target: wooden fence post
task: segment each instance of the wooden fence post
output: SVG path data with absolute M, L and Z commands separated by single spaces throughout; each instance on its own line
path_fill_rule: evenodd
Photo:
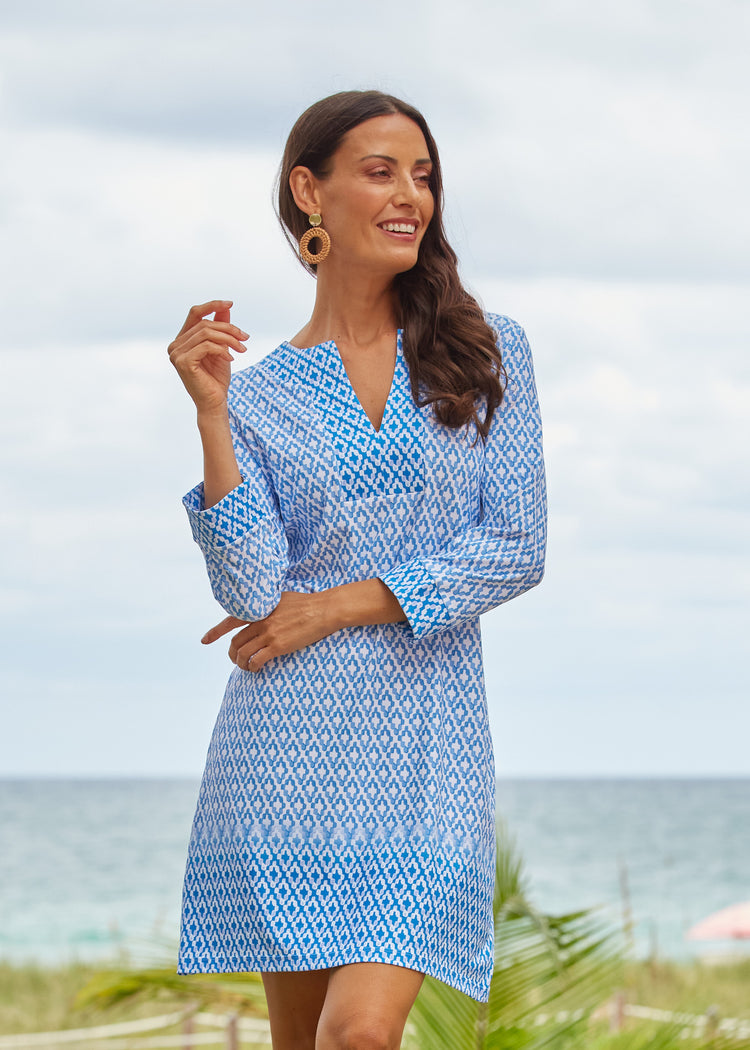
M 192 1003 L 188 1007 L 189 1011 L 185 1017 L 182 1024 L 182 1035 L 185 1037 L 183 1046 L 184 1050 L 192 1050 L 193 1043 L 191 1038 L 195 1031 L 194 1015 L 198 1008 L 198 1004 Z
M 634 946 L 634 926 L 627 865 L 625 860 L 621 855 L 618 859 L 619 877 L 622 904 L 623 924 L 623 930 L 628 948 L 632 950 Z
M 239 1050 L 238 1018 L 236 1013 L 232 1013 L 227 1017 L 226 1036 L 226 1050 Z
M 621 990 L 614 994 L 610 1004 L 610 1008 L 609 1029 L 611 1033 L 618 1033 L 622 1031 L 624 1026 L 624 1017 L 625 995 Z

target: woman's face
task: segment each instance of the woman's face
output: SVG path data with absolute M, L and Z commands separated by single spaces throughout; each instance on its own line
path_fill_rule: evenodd
M 359 125 L 347 133 L 331 160 L 328 176 L 316 182 L 323 224 L 330 236 L 332 244 L 330 261 L 348 266 L 362 266 L 392 275 L 411 269 L 416 263 L 420 244 L 434 211 L 434 201 L 429 182 L 432 165 L 424 136 L 418 125 L 402 114 L 390 114 L 373 118 Z

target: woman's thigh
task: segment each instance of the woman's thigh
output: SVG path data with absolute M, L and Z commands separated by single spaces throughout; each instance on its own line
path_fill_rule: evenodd
M 407 1018 L 424 979 L 423 973 L 400 966 L 380 963 L 356 963 L 333 968 L 330 972 L 327 991 L 318 1026 L 315 1050 L 339 1050 L 362 1047 L 368 1050 L 398 1050 Z
M 328 986 L 330 969 L 288 972 L 262 972 L 274 1050 L 316 1050 L 316 1033 Z

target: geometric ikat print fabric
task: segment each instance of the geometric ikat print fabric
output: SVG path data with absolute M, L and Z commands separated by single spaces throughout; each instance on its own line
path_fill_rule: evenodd
M 263 619 L 275 606 L 282 590 L 311 591 L 377 576 L 394 592 L 408 622 L 343 629 L 302 650 L 271 660 L 259 673 L 232 670 L 211 739 L 190 839 L 185 876 L 178 971 L 182 973 L 308 970 L 365 961 L 396 964 L 425 972 L 480 1001 L 487 1001 L 493 966 L 492 902 L 495 858 L 495 768 L 486 705 L 479 615 L 537 585 L 543 574 L 546 537 L 546 493 L 540 420 L 530 350 L 522 327 L 507 317 L 489 314 L 510 379 L 485 446 L 470 431 L 449 429 L 413 401 L 400 331 L 393 380 L 380 430 L 375 431 L 353 391 L 334 342 L 300 350 L 287 342 L 231 380 L 229 413 L 243 483 L 212 508 L 204 509 L 202 484 L 184 498 L 193 534 L 204 555 L 213 594 L 226 612 L 246 620 Z

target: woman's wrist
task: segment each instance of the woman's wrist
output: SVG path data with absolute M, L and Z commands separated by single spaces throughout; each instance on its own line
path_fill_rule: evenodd
M 407 619 L 396 597 L 378 577 L 365 580 L 339 585 L 322 592 L 326 596 L 324 615 L 332 631 L 353 627 L 385 623 L 403 622 Z
M 239 470 L 233 444 L 227 405 L 213 409 L 200 410 L 198 414 L 198 427 L 203 448 L 204 472 L 204 500 L 206 509 L 215 505 L 225 496 L 241 484 L 242 476 Z
M 214 434 L 218 431 L 229 431 L 229 416 L 227 403 L 225 402 L 217 406 L 205 407 L 199 407 L 197 410 L 197 425 L 201 434 L 208 433 Z

